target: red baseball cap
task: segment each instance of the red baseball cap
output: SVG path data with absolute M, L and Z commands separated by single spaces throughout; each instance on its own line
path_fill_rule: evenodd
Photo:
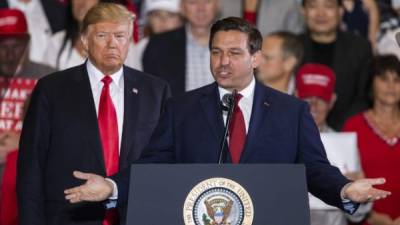
M 22 11 L 16 9 L 12 9 L 2 8 L 4 9 L 0 9 L 0 37 L 27 37 L 29 36 L 28 32 L 27 23 L 25 16 Z
M 327 102 L 331 101 L 334 92 L 335 84 L 336 80 L 335 75 L 333 70 L 327 66 L 321 64 L 311 63 L 302 65 L 297 72 L 296 77 L 296 86 L 298 97 L 302 99 L 309 97 L 318 97 L 322 99 Z

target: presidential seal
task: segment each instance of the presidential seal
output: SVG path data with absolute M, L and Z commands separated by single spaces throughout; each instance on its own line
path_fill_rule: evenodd
M 224 178 L 213 178 L 202 181 L 191 190 L 186 199 L 184 204 L 183 213 L 184 221 L 185 225 L 251 225 L 253 220 L 254 210 L 252 201 L 246 190 L 238 183 L 232 180 Z

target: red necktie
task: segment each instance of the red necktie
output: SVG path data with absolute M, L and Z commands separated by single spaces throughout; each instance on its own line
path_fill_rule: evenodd
M 229 147 L 231 155 L 232 161 L 235 164 L 239 163 L 240 158 L 244 147 L 246 136 L 246 132 L 245 123 L 244 119 L 243 114 L 238 104 L 242 96 L 241 94 L 237 94 L 236 99 L 235 109 L 232 116 L 233 116 L 231 122 L 229 129 Z
M 104 84 L 101 94 L 100 99 L 98 115 L 98 123 L 99 127 L 105 165 L 106 171 L 107 176 L 110 176 L 118 172 L 119 158 L 119 150 L 118 125 L 117 120 L 116 111 L 111 98 L 110 93 L 110 83 L 112 82 L 112 78 L 107 75 L 101 80 Z M 112 209 L 107 211 L 105 217 L 103 221 L 103 225 L 112 225 L 117 224 L 118 219 L 118 215 L 116 209 Z

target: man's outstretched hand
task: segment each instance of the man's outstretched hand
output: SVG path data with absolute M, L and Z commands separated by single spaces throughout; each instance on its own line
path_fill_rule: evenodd
M 97 202 L 106 200 L 112 195 L 113 191 L 113 186 L 111 182 L 106 180 L 104 177 L 95 174 L 89 173 L 85 173 L 77 171 L 73 172 L 74 177 L 83 180 L 87 181 L 82 185 L 68 189 L 64 191 L 66 200 L 70 201 L 70 203 L 77 203 L 85 201 L 93 202 Z
M 374 179 L 360 179 L 355 181 L 351 183 L 346 187 L 344 188 L 343 193 L 343 198 L 351 200 L 358 203 L 363 203 L 377 200 L 385 198 L 391 194 L 390 192 L 378 189 L 373 187 L 375 185 L 380 185 L 385 183 L 386 182 L 384 178 L 378 178 Z

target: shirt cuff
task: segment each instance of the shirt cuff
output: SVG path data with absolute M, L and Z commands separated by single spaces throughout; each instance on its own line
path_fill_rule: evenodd
M 360 204 L 360 205 L 356 211 L 351 215 L 346 215 L 346 218 L 350 220 L 353 223 L 359 223 L 369 214 L 372 209 L 373 203 L 371 202 L 366 203 Z
M 114 180 L 113 182 L 113 180 L 109 178 L 105 178 L 105 180 L 106 180 L 112 184 L 113 190 L 112 195 L 107 199 L 112 200 L 117 200 L 118 198 L 118 189 L 116 184 Z
M 352 184 L 352 182 L 348 182 L 341 190 L 340 195 L 342 202 L 344 211 L 349 214 L 352 215 L 356 212 L 360 205 L 359 203 L 354 202 L 349 199 L 346 199 L 344 193 L 347 188 Z
M 344 194 L 345 191 L 348 187 L 349 186 L 353 183 L 351 182 L 347 183 L 346 186 L 345 184 L 341 190 L 340 195 L 340 196 L 342 200 L 342 202 L 349 202 L 352 200 L 347 199 L 343 196 L 345 196 L 345 192 Z

